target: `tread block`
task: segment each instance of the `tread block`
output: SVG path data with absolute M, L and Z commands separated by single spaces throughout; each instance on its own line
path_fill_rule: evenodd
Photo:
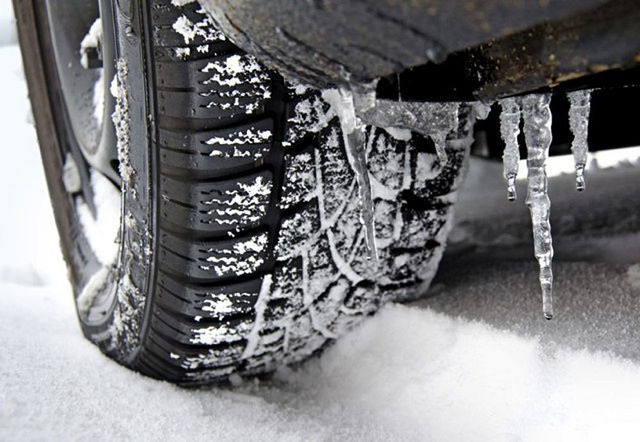
M 224 91 L 213 91 L 209 94 L 195 94 L 189 91 L 173 90 L 158 91 L 158 104 L 164 116 L 181 119 L 199 119 L 224 120 L 240 115 L 253 115 L 263 113 L 268 91 L 257 87 L 251 93 L 237 97 L 226 97 Z
M 251 315 L 255 314 L 254 307 L 261 289 L 261 278 L 255 279 L 243 282 L 226 284 L 221 286 L 205 286 L 201 287 L 182 283 L 160 272 L 158 278 L 157 301 L 165 308 L 193 318 L 199 317 L 204 319 L 221 320 L 226 318 Z
M 196 346 L 190 348 L 185 346 L 177 347 L 175 343 L 166 339 L 165 337 L 151 329 L 149 341 L 148 351 L 153 352 L 156 356 L 162 360 L 162 367 L 165 369 L 173 369 L 178 373 L 180 378 L 185 376 L 185 369 L 192 373 L 196 370 L 201 371 L 204 369 L 219 367 L 225 367 L 235 364 L 241 355 L 244 348 L 244 341 L 237 341 L 222 345 L 208 347 L 204 348 Z
M 271 150 L 272 146 L 273 128 L 274 123 L 272 119 L 261 119 L 254 121 L 214 130 L 189 132 L 159 128 L 159 136 L 161 166 L 168 171 L 180 173 L 187 177 L 196 177 L 204 174 L 208 177 L 218 177 L 257 167 L 262 163 Z
M 188 4 L 178 8 L 171 5 L 165 5 L 156 3 L 152 9 L 154 45 L 161 47 L 188 46 L 205 45 L 209 43 L 226 40 L 224 34 L 216 29 L 211 18 L 195 4 Z
M 327 218 L 334 216 L 343 203 L 349 199 L 353 188 L 355 188 L 355 176 L 349 164 L 343 142 L 341 133 L 337 125 L 332 125 L 321 133 L 319 143 L 322 149 L 319 149 L 320 158 L 316 158 L 316 166 L 321 167 L 322 179 L 322 190 L 325 214 Z
M 212 183 L 202 182 L 191 183 L 177 180 L 163 176 L 160 180 L 160 189 L 162 200 L 160 206 L 160 212 L 165 220 L 179 226 L 192 230 L 212 233 L 227 232 L 240 232 L 244 229 L 258 226 L 263 222 L 272 197 L 273 181 L 271 172 L 265 171 L 259 173 L 234 179 Z
M 308 250 L 309 244 L 314 241 L 320 230 L 320 216 L 317 202 L 315 201 L 307 205 L 300 211 L 287 216 L 282 220 L 278 242 L 275 249 L 275 254 L 280 258 L 300 256 Z
M 285 155 L 285 177 L 280 204 L 283 211 L 296 205 L 310 200 L 316 196 L 316 172 L 314 158 L 314 153 L 312 148 L 308 148 L 303 151 L 295 155 Z
M 159 252 L 161 266 L 178 275 L 182 275 L 186 277 L 219 282 L 229 278 L 235 278 L 253 274 L 265 266 L 269 258 L 268 241 L 268 232 L 257 233 L 240 238 L 214 241 L 200 241 L 178 236 L 164 231 L 160 233 Z

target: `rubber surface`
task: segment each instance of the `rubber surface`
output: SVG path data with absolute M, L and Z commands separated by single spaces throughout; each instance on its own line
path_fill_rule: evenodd
M 387 300 L 417 297 L 434 276 L 451 222 L 452 208 L 471 140 L 473 118 L 469 107 L 461 107 L 460 126 L 448 141 L 449 163 L 440 167 L 431 141 L 414 134 L 409 141 L 394 138 L 384 129 L 368 128 L 366 148 L 375 204 L 376 235 L 380 252 L 380 264 L 370 263 L 365 250 L 356 179 L 347 159 L 337 118 L 315 89 L 289 83 L 226 40 L 195 2 L 179 8 L 167 0 L 131 2 L 130 9 L 117 9 L 120 44 L 117 83 L 119 92 L 115 115 L 123 195 L 123 220 L 120 259 L 100 288 L 103 293 L 113 292 L 113 303 L 99 323 L 82 322 L 84 334 L 114 359 L 147 375 L 185 384 L 197 384 L 228 379 L 230 375 L 250 376 L 271 372 L 280 365 L 301 362 L 375 312 Z M 77 294 L 88 285 L 87 278 L 74 284 Z

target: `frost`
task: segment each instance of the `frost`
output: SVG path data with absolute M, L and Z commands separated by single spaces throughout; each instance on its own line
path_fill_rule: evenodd
M 330 109 L 320 95 L 312 94 L 311 96 L 301 99 L 296 103 L 293 114 L 288 120 L 289 129 L 286 142 L 289 146 L 309 132 L 316 133 L 327 127 L 330 119 L 334 116 Z
M 531 213 L 535 255 L 540 267 L 539 279 L 542 291 L 543 305 L 544 318 L 551 319 L 553 315 L 552 296 L 553 275 L 551 266 L 553 255 L 550 221 L 550 201 L 548 195 L 548 185 L 545 167 L 552 138 L 551 129 L 551 113 L 549 105 L 551 100 L 551 94 L 534 94 L 526 96 L 522 99 L 525 137 L 527 148 L 527 167 L 528 171 L 527 182 L 528 191 L 526 201 Z
M 579 90 L 567 94 L 570 103 L 569 116 L 570 127 L 574 137 L 571 145 L 571 149 L 574 157 L 576 178 L 576 189 L 582 192 L 585 188 L 584 170 L 587 164 L 588 142 L 588 128 L 590 109 L 590 104 L 591 90 Z
M 508 188 L 508 197 L 509 201 L 514 201 L 517 197 L 515 184 L 518 173 L 518 163 L 520 159 L 520 155 L 518 141 L 518 137 L 520 130 L 521 112 L 519 98 L 505 98 L 499 102 L 502 109 L 500 116 L 500 133 L 505 145 L 503 156 L 503 172 Z

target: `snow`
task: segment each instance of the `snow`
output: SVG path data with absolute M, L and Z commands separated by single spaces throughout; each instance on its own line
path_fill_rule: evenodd
M 225 40 L 225 36 L 220 32 L 211 30 L 210 23 L 210 18 L 205 16 L 203 19 L 195 23 L 190 20 L 184 15 L 180 15 L 173 24 L 172 27 L 178 34 L 182 35 L 185 45 L 189 45 L 194 40 L 199 37 L 205 41 L 210 42 Z M 178 1 L 172 0 L 172 4 L 175 6 L 183 6 L 193 1 L 177 0 Z
M 89 49 L 97 49 L 103 36 L 102 23 L 101 19 L 97 18 L 92 24 L 80 44 L 80 51 L 81 57 L 80 61 L 82 66 L 86 69 L 90 69 L 89 62 L 88 53 Z
M 264 315 L 268 303 L 272 281 L 272 275 L 266 275 L 263 280 L 259 295 L 255 305 L 256 318 L 250 332 L 246 335 L 247 344 L 242 354 L 242 358 L 245 359 L 249 358 L 255 355 L 260 339 L 260 332 L 263 327 Z
M 110 91 L 116 100 L 115 109 L 111 116 L 116 132 L 119 169 L 119 173 L 122 180 L 122 189 L 130 188 L 132 183 L 132 179 L 135 172 L 130 162 L 129 149 L 130 136 L 129 117 L 129 95 L 127 88 L 128 65 L 124 59 L 120 57 L 116 64 L 116 75 L 112 81 L 110 87 Z M 114 88 L 116 93 L 114 94 Z
M 240 131 L 229 135 L 235 135 L 234 139 L 229 136 L 225 137 L 212 137 L 204 142 L 208 145 L 224 145 L 247 144 L 258 144 L 270 141 L 273 133 L 269 130 L 256 130 L 254 128 L 246 130 L 246 132 Z
M 590 192 L 578 195 L 573 189 L 574 173 L 549 179 L 558 217 L 570 217 L 554 224 L 556 251 L 556 320 L 545 322 L 538 313 L 539 298 L 534 264 L 530 260 L 529 220 L 524 205 L 517 208 L 504 198 L 501 164 L 475 161 L 458 209 L 459 219 L 449 253 L 428 299 L 408 306 L 390 305 L 323 354 L 295 370 L 282 370 L 272 381 L 250 382 L 234 379 L 236 387 L 188 390 L 140 376 L 104 357 L 80 332 L 60 252 L 30 118 L 17 48 L 2 47 L 0 77 L 0 131 L 3 135 L 5 160 L 0 164 L 0 197 L 4 206 L 0 236 L 0 440 L 8 440 L 330 440 L 635 440 L 640 429 L 640 329 L 637 318 L 640 307 L 640 250 L 636 167 L 590 171 Z M 569 246 L 582 237 L 579 250 Z M 501 232 L 513 236 L 507 242 Z
M 183 6 L 196 1 L 197 0 L 172 0 L 171 3 L 172 5 L 177 6 Z
M 0 187 L 4 194 L 0 238 L 0 279 L 13 282 L 43 285 L 66 277 L 66 270 L 61 262 L 50 257 L 59 255 L 57 235 L 49 202 L 44 179 L 39 152 L 34 148 L 37 144 L 34 129 L 26 122 L 33 120 L 27 99 L 27 91 L 22 75 L 22 67 L 18 49 L 14 46 L 0 47 L 0 59 L 4 60 L 0 73 L 0 85 L 3 104 L 0 108 L 0 119 L 2 138 L 2 153 L 7 156 L 0 164 Z M 20 183 L 19 189 L 16 183 Z
M 118 237 L 121 215 L 121 202 L 120 193 L 113 183 L 102 175 L 94 172 L 91 176 L 91 183 L 96 204 L 96 216 L 94 217 L 86 203 L 80 198 L 77 202 L 79 220 L 95 254 L 101 264 L 106 265 L 112 265 L 116 262 L 118 249 Z
M 97 297 L 111 281 L 110 280 L 112 276 L 112 272 L 111 268 L 107 266 L 103 266 L 93 274 L 83 289 L 78 296 L 76 301 L 78 310 L 83 317 L 88 316 L 90 310 Z

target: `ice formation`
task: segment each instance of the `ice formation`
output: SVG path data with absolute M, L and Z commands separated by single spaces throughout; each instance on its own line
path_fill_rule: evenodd
M 539 264 L 540 270 L 539 278 L 542 291 L 543 305 L 543 313 L 546 319 L 553 318 L 552 295 L 553 274 L 551 266 L 553 255 L 553 251 L 550 224 L 550 201 L 548 195 L 548 185 L 545 167 L 552 138 L 551 127 L 550 94 L 531 94 L 522 98 L 522 110 L 524 122 L 524 131 L 527 148 L 527 196 L 526 201 L 531 213 L 535 256 Z
M 516 188 L 516 179 L 518 172 L 518 164 L 520 159 L 518 138 L 520 131 L 521 111 L 519 98 L 511 97 L 499 101 L 502 110 L 500 116 L 500 132 L 505 145 L 503 156 L 503 171 L 504 177 L 507 182 L 507 192 L 509 201 L 515 201 L 517 197 Z
M 587 163 L 588 141 L 587 143 L 588 133 L 588 123 L 589 119 L 591 90 L 579 90 L 567 94 L 570 103 L 569 118 L 570 127 L 574 137 L 572 142 L 571 149 L 574 157 L 576 178 L 576 190 L 583 191 L 585 187 L 584 171 Z
M 362 113 L 361 118 L 368 124 L 378 127 L 387 127 L 409 129 L 431 138 L 434 143 L 438 158 L 443 167 L 448 161 L 446 150 L 446 137 L 458 127 L 459 102 L 422 103 L 418 102 L 399 102 L 388 100 L 377 100 L 374 105 Z
M 373 258 L 377 259 L 371 183 L 366 164 L 365 137 L 364 130 L 366 125 L 384 128 L 393 136 L 406 141 L 413 131 L 432 138 L 441 167 L 447 163 L 446 139 L 458 126 L 460 103 L 454 102 L 429 103 L 376 100 L 374 93 L 361 94 L 346 90 L 324 90 L 322 97 L 331 107 L 333 114 L 339 117 L 349 161 L 356 175 L 362 207 L 361 219 L 366 231 L 366 243 Z M 500 132 L 505 144 L 503 172 L 507 185 L 508 200 L 516 200 L 516 186 L 520 157 L 518 138 L 520 134 L 520 123 L 524 120 L 524 133 L 527 149 L 527 193 L 526 202 L 531 214 L 535 256 L 539 265 L 539 279 L 542 292 L 544 317 L 550 320 L 553 316 L 552 293 L 553 279 L 552 266 L 553 250 L 550 223 L 550 205 L 546 169 L 546 164 L 552 139 L 551 126 L 552 119 L 550 107 L 551 94 L 533 94 L 522 97 L 510 97 L 499 101 L 502 111 L 500 117 Z M 570 125 L 575 137 L 572 147 L 575 159 L 578 191 L 584 189 L 583 171 L 586 165 L 590 90 L 570 93 Z M 480 119 L 486 118 L 490 110 L 489 104 L 473 103 L 474 116 Z
M 376 100 L 374 87 L 363 91 L 355 92 L 344 89 L 324 90 L 322 97 L 331 107 L 333 113 L 339 117 L 348 160 L 356 176 L 361 204 L 361 220 L 365 230 L 366 245 L 373 260 L 377 262 L 377 254 L 371 183 L 367 167 L 365 145 L 365 131 L 366 125 L 384 128 L 393 136 L 406 141 L 411 138 L 412 131 L 431 138 L 434 143 L 441 170 L 448 161 L 446 150 L 446 140 L 450 133 L 457 129 L 459 122 L 458 118 L 460 102 L 434 103 L 400 102 L 388 100 Z M 481 117 L 488 113 L 488 105 L 479 105 L 476 111 Z
M 365 230 L 365 242 L 372 261 L 377 262 L 378 258 L 375 235 L 374 212 L 370 179 L 366 161 L 365 142 L 365 124 L 359 116 L 376 105 L 375 96 L 375 89 L 365 93 L 357 93 L 344 89 L 323 91 L 323 98 L 331 105 L 334 112 L 339 116 L 345 148 L 350 165 L 356 176 L 361 204 L 361 221 Z
M 532 94 L 522 97 L 510 97 L 499 101 L 501 106 L 500 125 L 501 136 L 505 144 L 503 159 L 504 174 L 508 187 L 508 199 L 512 201 L 516 199 L 515 181 L 518 173 L 519 151 L 518 139 L 521 118 L 524 122 L 524 132 L 527 149 L 527 197 L 526 201 L 531 213 L 535 255 L 540 267 L 539 279 L 542 291 L 544 317 L 550 320 L 553 316 L 552 297 L 553 274 L 551 266 L 553 255 L 553 250 L 550 223 L 550 205 L 546 169 L 546 163 L 552 138 L 551 125 L 552 117 L 550 108 L 551 94 Z M 581 191 L 585 189 L 584 172 L 587 163 L 588 143 L 588 130 L 591 90 L 573 91 L 567 94 L 570 103 L 569 118 L 570 127 L 573 134 L 572 150 L 574 158 L 577 190 Z

